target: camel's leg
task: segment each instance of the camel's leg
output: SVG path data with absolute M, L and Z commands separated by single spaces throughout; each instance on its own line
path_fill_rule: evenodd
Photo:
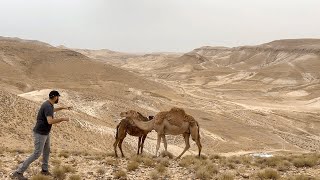
M 115 156 L 118 157 L 117 152 L 117 146 L 119 142 L 119 138 L 117 138 L 113 145 L 114 147 Z
M 167 154 L 167 145 L 166 136 L 164 135 L 162 135 L 163 142 L 164 144 L 165 151 Z
M 148 135 L 144 135 L 142 138 L 141 147 L 140 145 L 141 150 L 141 154 L 142 154 L 144 145 L 144 142 L 147 136 Z
M 160 148 L 161 138 L 161 134 L 158 134 L 157 139 L 156 152 L 155 156 L 157 157 L 159 148 Z
M 138 142 L 138 148 L 137 155 L 139 155 L 141 144 L 141 137 L 140 135 Z
M 199 152 L 198 156 L 200 157 L 201 155 L 202 146 L 200 140 L 200 138 L 198 138 L 196 142 L 196 143 L 198 147 Z
M 184 133 L 183 136 L 185 140 L 185 146 L 186 144 L 184 151 L 175 159 L 179 159 L 190 147 L 189 138 L 190 138 L 190 134 L 188 133 Z
M 122 155 L 122 157 L 125 157 L 123 153 L 122 147 L 122 143 L 124 139 L 125 138 L 121 139 L 120 140 L 118 145 Z

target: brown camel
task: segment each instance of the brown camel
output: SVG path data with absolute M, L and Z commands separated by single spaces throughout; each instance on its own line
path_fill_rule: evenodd
M 191 134 L 192 139 L 196 142 L 199 152 L 199 157 L 200 157 L 202 146 L 200 142 L 200 137 L 199 130 L 200 128 L 198 122 L 191 116 L 186 114 L 184 110 L 179 108 L 174 107 L 169 111 L 159 112 L 154 118 L 154 119 L 147 122 L 143 121 L 143 119 L 138 114 L 133 111 L 122 112 L 119 116 L 126 117 L 132 119 L 137 126 L 141 129 L 149 132 L 150 131 L 154 130 L 158 133 L 156 151 L 156 156 L 158 155 L 158 151 L 160 147 L 161 137 L 163 140 L 165 151 L 167 151 L 167 143 L 165 135 L 178 135 L 182 134 L 184 138 L 185 142 L 185 148 L 181 154 L 176 158 L 180 158 L 190 147 L 189 139 Z
M 150 131 L 141 130 L 141 129 L 136 126 L 130 118 L 124 118 L 126 119 L 122 119 L 120 123 L 117 125 L 116 130 L 116 139 L 113 146 L 114 146 L 115 156 L 118 157 L 117 152 L 117 144 L 119 148 L 123 157 L 125 157 L 122 150 L 122 143 L 128 132 L 129 135 L 139 137 L 138 144 L 138 149 L 137 153 L 139 156 L 139 152 L 142 155 L 144 142 L 147 136 L 147 135 Z M 141 120 L 146 121 L 153 119 L 153 116 L 150 116 L 147 118 L 142 115 L 139 112 L 133 111 L 138 114 L 141 119 Z

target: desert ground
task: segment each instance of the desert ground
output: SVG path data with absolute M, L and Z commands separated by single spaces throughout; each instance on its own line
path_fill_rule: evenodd
M 69 117 L 70 121 L 56 125 L 52 128 L 51 139 L 52 152 L 51 167 L 55 179 L 111 179 L 115 178 L 140 179 L 272 179 L 320 179 L 320 163 L 319 159 L 320 137 L 320 39 L 292 39 L 278 40 L 256 46 L 224 47 L 199 47 L 189 52 L 181 53 L 168 52 L 141 54 L 118 52 L 105 49 L 100 50 L 74 49 L 62 46 L 55 47 L 43 42 L 16 38 L 0 37 L 0 179 L 9 179 L 9 175 L 32 151 L 33 146 L 32 133 L 37 111 L 52 89 L 58 90 L 61 94 L 58 106 L 73 106 L 72 111 L 63 111 L 56 113 L 56 117 Z M 196 159 L 197 147 L 193 140 L 190 149 L 180 161 L 164 157 L 154 158 L 157 135 L 154 131 L 149 134 L 145 143 L 144 156 L 136 157 L 137 137 L 127 136 L 123 144 L 127 158 L 115 158 L 112 153 L 116 127 L 120 120 L 120 112 L 131 110 L 138 111 L 146 116 L 169 110 L 173 107 L 183 108 L 187 114 L 191 115 L 199 122 L 203 156 Z M 168 150 L 175 157 L 184 149 L 184 141 L 182 136 L 172 136 L 167 137 L 169 145 Z M 29 178 L 41 179 L 38 174 L 39 162 L 34 162 L 26 174 Z M 272 158 L 255 157 L 256 153 L 268 153 Z

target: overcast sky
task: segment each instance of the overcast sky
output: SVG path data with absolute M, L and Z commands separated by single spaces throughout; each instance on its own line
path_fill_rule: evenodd
M 255 45 L 278 39 L 293 38 L 320 38 L 320 0 L 0 0 L 0 36 L 5 36 L 39 40 L 55 45 L 63 45 L 74 48 L 107 49 L 130 52 L 173 51 L 185 52 L 205 45 L 230 47 L 242 45 Z

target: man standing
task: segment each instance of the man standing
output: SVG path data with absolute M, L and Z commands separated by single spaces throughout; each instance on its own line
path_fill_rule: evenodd
M 42 104 L 39 111 L 38 110 L 37 120 L 36 124 L 33 130 L 34 134 L 34 146 L 35 148 L 33 154 L 29 157 L 22 163 L 21 163 L 16 171 L 11 176 L 20 180 L 24 180 L 28 179 L 24 177 L 23 174 L 27 169 L 30 164 L 36 160 L 43 154 L 42 170 L 41 173 L 45 175 L 50 175 L 48 169 L 48 165 L 50 150 L 50 132 L 52 124 L 59 123 L 65 121 L 69 121 L 69 118 L 57 118 L 59 119 L 54 118 L 54 113 L 61 110 L 66 109 L 70 110 L 72 107 L 66 107 L 54 108 L 54 104 L 58 104 L 60 93 L 54 90 L 49 93 L 49 99 Z

